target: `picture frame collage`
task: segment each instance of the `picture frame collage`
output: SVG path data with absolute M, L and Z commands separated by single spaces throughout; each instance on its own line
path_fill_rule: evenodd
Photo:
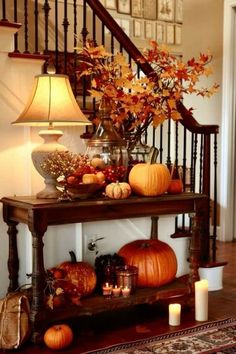
M 99 0 L 105 6 L 108 11 L 113 10 L 117 12 L 117 14 L 124 15 L 128 15 L 121 18 L 114 18 L 128 36 L 132 36 L 138 39 L 144 39 L 149 40 L 154 39 L 159 43 L 164 43 L 168 45 L 181 45 L 182 43 L 183 4 L 183 0 Z

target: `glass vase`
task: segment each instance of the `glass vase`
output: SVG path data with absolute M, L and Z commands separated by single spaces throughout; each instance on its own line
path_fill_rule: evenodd
M 126 145 L 126 141 L 121 138 L 114 126 L 114 124 L 111 118 L 111 109 L 110 105 L 108 101 L 102 100 L 99 108 L 99 112 L 100 122 L 96 131 L 92 137 L 87 144 L 87 149 L 86 153 L 91 161 L 91 165 L 97 170 L 101 170 L 104 174 L 106 178 L 107 183 L 119 181 L 123 181 L 127 178 L 128 157 L 128 153 Z

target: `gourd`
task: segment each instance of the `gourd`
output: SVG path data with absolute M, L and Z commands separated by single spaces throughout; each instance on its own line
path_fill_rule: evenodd
M 81 261 L 77 263 L 75 255 L 73 251 L 70 251 L 71 261 L 67 261 L 60 264 L 57 268 L 64 270 L 66 275 L 64 279 L 67 280 L 71 281 L 71 283 L 77 287 L 78 291 L 81 296 L 85 296 L 89 295 L 94 291 L 96 284 L 96 274 L 94 269 L 89 263 Z
M 44 341 L 47 346 L 51 349 L 57 350 L 59 349 L 63 349 L 67 347 L 72 343 L 73 339 L 73 333 L 71 329 L 68 325 L 64 324 L 57 324 L 59 325 L 54 325 L 46 330 L 46 331 L 44 335 Z
M 161 241 L 154 239 L 142 239 L 133 241 L 125 245 L 119 250 L 118 255 L 124 258 L 126 264 L 129 265 L 136 266 L 138 270 L 137 287 L 158 287 L 162 285 L 166 284 L 172 281 L 175 277 L 177 270 L 177 260 L 174 252 L 171 247 L 167 244 Z
M 105 191 L 105 195 L 112 199 L 125 199 L 129 197 L 131 193 L 131 188 L 129 184 L 125 182 L 118 182 L 114 183 L 111 183 L 106 186 Z
M 134 165 L 131 170 L 129 174 L 129 183 L 132 189 L 136 194 L 144 196 L 157 196 L 162 194 L 166 192 L 169 186 L 171 178 L 170 173 L 167 167 L 163 164 L 153 163 L 155 164 L 145 163 L 139 163 Z

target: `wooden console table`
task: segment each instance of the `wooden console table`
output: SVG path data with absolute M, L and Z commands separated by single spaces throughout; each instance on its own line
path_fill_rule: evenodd
M 3 206 L 3 219 L 8 226 L 9 246 L 8 268 L 10 281 L 8 291 L 12 291 L 18 288 L 18 279 L 19 263 L 17 247 L 17 223 L 27 224 L 32 235 L 32 256 L 33 260 L 32 279 L 32 295 L 31 318 L 33 329 L 32 341 L 36 341 L 46 323 L 61 319 L 88 314 L 95 314 L 105 310 L 113 310 L 114 306 L 120 308 L 132 303 L 154 302 L 161 298 L 167 298 L 176 295 L 180 295 L 180 290 L 171 284 L 166 287 L 157 289 L 149 289 L 149 293 L 141 289 L 127 300 L 119 299 L 113 303 L 98 297 L 93 302 L 93 297 L 82 299 L 82 305 L 73 310 L 55 311 L 45 309 L 44 298 L 45 276 L 43 248 L 43 238 L 48 226 L 73 223 L 139 217 L 190 213 L 192 220 L 192 231 L 189 261 L 190 265 L 189 280 L 187 294 L 193 294 L 194 282 L 199 279 L 198 270 L 200 259 L 206 261 L 209 253 L 209 197 L 203 194 L 184 193 L 176 195 L 165 195 L 157 197 L 133 197 L 123 200 L 113 200 L 104 198 L 98 199 L 77 200 L 72 202 L 59 202 L 55 200 L 43 199 L 35 199 L 35 197 L 5 197 L 1 199 Z

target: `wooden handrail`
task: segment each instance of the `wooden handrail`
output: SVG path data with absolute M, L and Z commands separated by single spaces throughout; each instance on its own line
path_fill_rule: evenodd
M 183 120 L 181 120 L 181 122 L 185 128 L 187 128 L 190 132 L 200 134 L 210 134 L 219 133 L 219 126 L 217 125 L 205 125 L 199 124 L 189 111 L 183 104 L 182 102 L 178 102 L 177 107 L 179 112 L 183 118 Z
M 142 54 L 126 34 L 113 18 L 110 14 L 99 1 L 90 0 L 86 0 L 87 3 L 96 14 L 97 17 L 101 20 L 103 24 L 105 24 L 112 34 L 131 57 L 139 66 L 144 73 L 145 75 L 149 75 L 153 70 L 149 63 L 147 62 L 140 63 L 139 60 L 142 56 Z

